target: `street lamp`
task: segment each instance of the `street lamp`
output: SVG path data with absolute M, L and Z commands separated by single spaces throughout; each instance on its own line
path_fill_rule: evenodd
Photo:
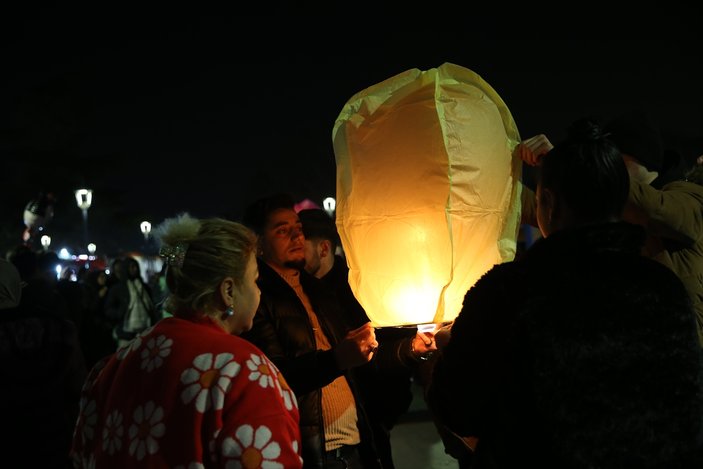
M 87 246 L 88 242 L 88 210 L 92 203 L 92 190 L 88 189 L 79 189 L 75 191 L 75 195 L 78 208 L 82 210 L 83 217 L 84 233 L 84 246 Z
M 49 248 L 51 243 L 51 237 L 47 235 L 43 235 L 40 240 L 41 242 L 42 248 L 43 246 L 44 251 L 48 251 Z
M 328 197 L 323 200 L 323 207 L 324 209 L 330 217 L 334 218 L 335 211 L 336 207 L 336 202 L 335 198 L 331 197 Z
M 88 243 L 87 248 L 89 255 L 87 260 L 85 264 L 85 267 L 88 271 L 90 268 L 90 261 L 95 259 L 94 253 L 95 254 L 97 248 L 95 243 Z
M 149 237 L 150 235 L 152 224 L 148 221 L 142 221 L 140 224 L 140 229 L 144 237 L 145 244 L 144 249 L 144 255 L 146 260 L 147 268 L 147 278 L 151 277 L 152 271 L 152 265 L 150 256 L 148 252 Z
M 142 233 L 144 236 L 145 242 L 148 242 L 149 237 L 151 230 L 151 223 L 148 221 L 142 221 L 140 224 L 140 229 Z

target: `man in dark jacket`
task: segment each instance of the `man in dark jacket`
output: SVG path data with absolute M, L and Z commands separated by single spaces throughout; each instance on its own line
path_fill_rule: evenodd
M 417 327 L 387 327 L 376 330 L 376 336 L 380 346 L 375 359 L 369 363 L 357 368 L 355 372 L 374 433 L 376 446 L 384 468 L 391 469 L 395 467 L 392 456 L 390 432 L 402 415 L 408 410 L 413 396 L 411 387 L 420 365 L 436 347 L 431 334 L 419 333 Z M 344 318 L 351 327 L 356 327 L 369 321 L 368 316 L 354 295 L 348 281 L 348 267 L 345 259 L 336 251 L 340 244 L 334 221 L 323 209 L 311 208 L 298 211 L 305 238 L 305 271 L 320 279 L 327 289 L 334 293 L 343 310 Z
M 242 221 L 259 236 L 258 260 L 261 301 L 251 330 L 241 336 L 259 346 L 277 366 L 295 393 L 299 404 L 304 468 L 374 468 L 381 467 L 375 452 L 372 432 L 369 426 L 350 370 L 369 362 L 373 357 L 378 346 L 373 328 L 367 323 L 350 331 L 344 322 L 343 315 L 335 298 L 318 280 L 304 271 L 304 234 L 292 198 L 284 193 L 260 199 L 248 207 Z
M 617 147 L 602 134 L 597 126 L 586 121 L 575 125 L 569 138 L 543 156 L 537 189 L 537 221 L 543 236 L 517 261 L 495 266 L 470 289 L 451 330 L 451 337 L 436 362 L 428 396 L 429 406 L 442 423 L 464 440 L 476 444 L 474 467 L 613 468 L 636 467 L 659 468 L 700 468 L 703 445 L 703 365 L 691 302 L 679 277 L 661 264 L 639 254 L 646 234 L 640 226 L 618 221 L 629 192 L 629 175 Z

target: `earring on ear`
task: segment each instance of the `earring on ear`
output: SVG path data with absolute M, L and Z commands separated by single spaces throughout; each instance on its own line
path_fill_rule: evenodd
M 234 314 L 234 312 L 233 305 L 229 305 L 224 312 L 221 317 L 223 320 L 227 319 L 233 316 Z

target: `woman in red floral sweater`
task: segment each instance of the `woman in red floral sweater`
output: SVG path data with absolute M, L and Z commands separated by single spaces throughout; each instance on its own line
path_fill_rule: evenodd
M 261 350 L 237 335 L 250 329 L 259 303 L 260 292 L 256 284 L 258 273 L 255 257 L 255 237 L 248 229 L 237 223 L 220 219 L 199 220 L 183 214 L 163 223 L 157 231 L 162 243 L 161 253 L 167 263 L 168 309 L 174 316 L 162 320 L 109 357 L 96 364 L 85 383 L 73 442 L 72 455 L 76 467 L 136 467 L 189 469 L 211 467 L 246 468 L 301 468 L 299 418 L 296 398 L 280 372 Z

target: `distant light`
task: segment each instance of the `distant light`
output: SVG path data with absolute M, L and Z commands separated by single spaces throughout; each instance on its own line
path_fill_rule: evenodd
M 152 224 L 148 221 L 142 221 L 140 225 L 140 229 L 142 233 L 146 236 L 150 235 Z
M 336 199 L 332 197 L 328 197 L 323 200 L 323 206 L 324 210 L 328 213 L 329 216 L 333 217 L 336 207 Z
M 51 237 L 47 235 L 43 235 L 40 239 L 41 244 L 45 250 L 48 249 L 51 243 Z
M 142 221 L 140 224 L 140 229 L 144 237 L 145 242 L 148 243 L 151 230 L 152 226 L 150 222 L 148 221 Z
M 58 257 L 61 259 L 70 259 L 71 257 L 71 256 L 67 248 L 62 248 L 59 250 Z
M 92 203 L 92 190 L 88 189 L 79 189 L 75 191 L 75 195 L 77 204 L 80 209 L 85 210 L 89 209 Z
M 55 270 L 57 279 L 59 279 L 62 271 L 62 266 L 59 264 L 57 264 L 54 269 Z
M 96 252 L 96 244 L 92 243 L 89 243 L 87 247 L 89 253 L 92 255 Z

